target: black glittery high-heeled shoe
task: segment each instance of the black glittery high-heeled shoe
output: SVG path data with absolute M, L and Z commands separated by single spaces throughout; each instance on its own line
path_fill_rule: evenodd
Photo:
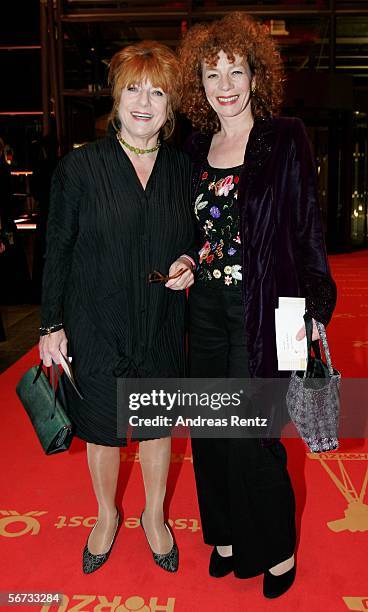
M 142 521 L 143 511 L 140 518 L 140 523 L 145 535 L 153 557 L 154 562 L 160 567 L 165 570 L 172 573 L 178 571 L 179 559 L 179 552 L 173 536 L 167 524 L 165 523 L 165 527 L 171 536 L 173 543 L 171 550 L 168 553 L 164 554 L 155 553 L 152 549 L 150 545 Z
M 296 571 L 296 565 L 295 565 L 287 571 L 280 575 L 272 575 L 268 569 L 264 574 L 263 587 L 263 595 L 267 598 L 276 598 L 280 596 L 286 592 L 292 585 L 295 579 Z
M 110 555 L 112 548 L 116 538 L 121 521 L 120 513 L 117 508 L 116 525 L 112 541 L 108 550 L 104 553 L 99 554 L 95 555 L 90 552 L 88 548 L 88 544 L 89 538 L 91 534 L 97 523 L 94 526 L 87 540 L 87 542 L 83 551 L 83 557 L 82 561 L 83 571 L 86 575 L 94 572 L 104 565 L 108 559 Z

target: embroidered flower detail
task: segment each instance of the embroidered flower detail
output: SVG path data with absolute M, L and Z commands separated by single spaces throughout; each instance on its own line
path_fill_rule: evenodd
M 203 179 L 201 180 L 204 180 L 208 178 L 208 172 L 206 171 L 204 171 L 201 178 Z
M 225 276 L 224 280 L 225 284 L 226 285 L 230 285 L 232 284 L 232 280 L 231 276 Z
M 237 236 L 233 240 L 239 244 L 241 244 L 240 233 L 238 232 Z
M 210 210 L 210 213 L 212 217 L 218 219 L 221 215 L 221 213 L 218 207 L 216 206 L 212 206 Z
M 211 264 L 214 258 L 214 256 L 215 255 L 211 254 L 207 256 L 206 261 L 209 264 Z
M 221 238 L 220 242 L 216 248 L 216 254 L 219 259 L 221 259 L 223 258 L 223 254 L 222 250 L 223 248 L 224 242 Z
M 219 279 L 221 276 L 221 271 L 217 269 L 216 268 L 213 272 L 213 277 L 217 279 Z
M 234 196 L 234 200 L 237 200 L 238 196 L 238 192 L 235 192 L 233 198 Z
M 210 220 L 206 220 L 204 227 L 203 225 L 204 229 L 205 230 L 212 229 L 213 225 L 213 222 Z
M 206 259 L 211 248 L 210 244 L 207 240 L 206 242 L 202 247 L 199 252 L 199 262 L 202 263 L 202 261 Z
M 204 194 L 200 194 L 196 199 L 195 201 L 194 208 L 195 215 L 199 220 L 198 211 L 204 208 L 208 203 L 208 201 L 202 201 Z
M 224 271 L 225 274 L 227 275 L 231 274 L 232 270 L 232 267 L 228 265 L 229 266 L 225 266 Z
M 239 183 L 239 176 L 235 176 L 234 179 L 234 183 L 237 184 Z
M 231 277 L 237 280 L 242 280 L 242 276 L 241 267 L 240 265 L 233 265 L 231 268 Z
M 230 247 L 227 252 L 229 256 L 233 256 L 236 252 L 236 249 L 232 247 Z
M 215 187 L 215 192 L 216 196 L 228 196 L 229 192 L 234 188 L 233 177 L 233 175 L 230 175 L 224 178 L 223 178 L 216 182 Z
M 214 187 L 215 189 L 215 182 L 213 181 L 209 183 L 208 186 L 208 190 L 211 191 Z

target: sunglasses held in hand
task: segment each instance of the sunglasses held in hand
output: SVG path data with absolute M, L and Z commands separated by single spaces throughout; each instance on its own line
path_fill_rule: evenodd
M 185 272 L 185 268 L 182 268 L 175 274 L 171 276 L 165 275 L 160 272 L 156 270 L 149 274 L 148 277 L 148 282 L 151 283 L 160 282 L 165 283 L 169 281 L 170 280 L 175 279 L 181 277 L 184 272 Z

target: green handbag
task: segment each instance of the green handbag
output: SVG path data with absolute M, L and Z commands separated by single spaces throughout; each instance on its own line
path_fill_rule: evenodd
M 44 451 L 48 455 L 53 454 L 67 450 L 71 443 L 73 435 L 72 424 L 67 414 L 66 407 L 66 398 L 63 386 L 63 376 L 60 376 L 58 367 L 53 361 L 51 383 L 43 370 L 41 361 L 38 367 L 34 366 L 27 371 L 20 380 L 16 388 L 17 393 L 29 417 Z M 55 378 L 58 379 L 58 387 L 56 391 Z M 74 387 L 80 397 L 79 391 Z

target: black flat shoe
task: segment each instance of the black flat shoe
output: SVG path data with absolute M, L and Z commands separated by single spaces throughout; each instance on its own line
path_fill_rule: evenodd
M 117 509 L 116 526 L 113 538 L 110 546 L 108 550 L 104 553 L 95 555 L 90 552 L 88 548 L 88 541 L 90 536 L 88 537 L 87 542 L 83 551 L 83 558 L 82 562 L 83 568 L 83 572 L 86 574 L 90 574 L 94 572 L 104 565 L 108 559 L 110 555 L 112 548 L 116 538 L 121 519 L 119 511 Z M 90 534 L 91 534 L 95 526 L 94 526 Z
M 276 598 L 280 596 L 286 592 L 292 585 L 295 579 L 296 571 L 296 566 L 294 565 L 291 569 L 280 575 L 276 576 L 272 574 L 268 571 L 264 573 L 263 588 L 263 595 L 267 598 Z
M 217 550 L 215 545 L 211 554 L 209 566 L 209 572 L 210 576 L 217 578 L 223 577 L 229 574 L 233 571 L 233 555 L 225 557 L 220 555 Z
M 164 554 L 155 553 L 152 549 L 149 543 L 142 521 L 143 511 L 140 518 L 140 523 L 145 535 L 153 557 L 154 562 L 161 568 L 167 571 L 172 573 L 178 571 L 179 559 L 179 552 L 173 536 L 167 524 L 164 523 L 167 530 L 171 536 L 173 543 L 171 550 L 168 553 Z

